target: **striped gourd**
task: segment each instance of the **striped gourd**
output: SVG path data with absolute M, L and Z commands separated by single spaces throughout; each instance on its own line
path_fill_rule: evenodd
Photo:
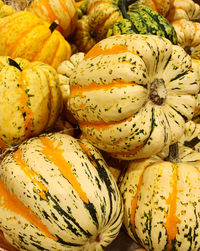
M 62 97 L 59 85 L 59 79 L 56 70 L 52 67 L 39 61 L 31 62 L 25 59 L 17 58 L 14 60 L 6 56 L 0 56 L 0 132 L 0 148 L 4 149 L 19 144 L 24 140 L 33 136 L 35 136 L 53 127 L 62 109 Z
M 123 199 L 124 207 L 124 217 L 123 222 L 130 237 L 137 242 L 144 246 L 146 250 L 162 251 L 171 250 L 181 251 L 200 250 L 200 207 L 199 203 L 200 199 L 200 154 L 188 147 L 180 147 L 178 160 L 176 153 L 172 151 L 170 160 L 163 160 L 158 157 L 153 156 L 147 159 L 131 161 L 126 171 L 121 178 L 119 185 Z
M 170 40 L 173 44 L 177 44 L 177 36 L 174 28 L 170 22 L 164 17 L 156 11 L 151 8 L 147 6 L 136 6 L 129 7 L 128 12 L 123 13 L 124 19 L 123 20 L 116 23 L 111 27 L 109 29 L 107 34 L 107 38 L 109 36 L 121 34 L 151 34 L 165 37 Z
M 57 29 L 62 33 L 64 37 L 68 37 L 71 33 L 72 34 L 75 29 L 77 23 L 78 17 L 78 13 L 77 9 L 78 9 L 74 0 L 43 0 L 30 0 L 26 6 L 24 10 L 29 11 L 36 14 L 37 16 L 50 23 L 57 21 L 59 25 L 58 25 Z
M 84 136 L 98 148 L 110 153 L 117 158 L 124 159 L 130 159 L 148 157 L 159 152 L 166 146 L 177 141 L 182 135 L 184 130 L 185 122 L 193 116 L 196 104 L 196 96 L 199 90 L 199 79 L 197 71 L 192 71 L 192 61 L 189 55 L 180 46 L 174 45 L 166 38 L 150 35 L 135 34 L 131 35 L 120 35 L 107 38 L 101 41 L 93 47 L 75 69 L 70 77 L 70 95 L 68 101 L 68 108 L 73 114 L 79 124 Z
M 3 232 L 6 239 L 15 247 L 21 250 L 70 251 L 99 251 L 112 242 L 118 234 L 122 223 L 123 211 L 121 196 L 114 178 L 108 170 L 105 162 L 98 150 L 96 149 L 85 140 L 78 140 L 68 135 L 59 133 L 52 134 L 44 134 L 26 141 L 19 145 L 18 149 L 6 156 L 1 163 L 0 176 L 0 228 Z
M 55 23 L 50 24 L 37 17 L 35 14 L 27 11 L 18 11 L 13 14 L 0 19 L 0 55 L 9 56 L 14 58 L 19 57 L 25 58 L 30 61 L 41 61 L 50 65 L 56 68 L 63 61 L 67 59 L 71 56 L 71 47 L 69 43 L 65 40 L 61 33 L 56 30 L 57 24 Z M 9 35 L 12 34 L 12 36 Z

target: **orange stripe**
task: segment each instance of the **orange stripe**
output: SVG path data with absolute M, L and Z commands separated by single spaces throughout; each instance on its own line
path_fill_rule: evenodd
M 38 59 L 42 53 L 42 50 L 45 49 L 46 49 L 45 46 L 47 42 L 48 42 L 51 37 L 51 33 L 49 31 L 49 36 L 45 39 L 40 47 L 40 50 L 36 53 L 35 54 L 31 60 L 32 61 L 37 61 L 37 57 Z
M 19 148 L 13 155 L 14 160 L 16 161 L 18 165 L 23 171 L 26 175 L 26 176 L 30 178 L 35 187 L 34 186 L 34 190 L 42 199 L 46 200 L 46 194 L 48 191 L 47 187 L 43 185 L 44 184 L 36 179 L 40 177 L 40 176 L 32 170 L 28 168 L 27 164 L 23 161 L 22 157 L 22 153 L 21 152 Z
M 111 7 L 113 5 L 112 2 L 108 1 L 97 1 L 97 2 L 90 6 L 89 10 L 88 8 L 88 13 L 89 15 L 91 11 L 96 7 L 101 4 L 106 5 L 104 4 L 109 4 Z
M 153 4 L 155 10 L 159 13 L 160 13 L 160 9 L 159 11 L 156 0 L 151 0 Z
M 92 156 L 90 152 L 90 151 L 86 145 L 79 141 L 78 142 L 80 146 L 87 155 L 89 158 L 94 167 L 98 168 L 97 167 L 97 165 Z
M 52 66 L 53 65 L 53 61 L 57 58 L 57 53 L 59 48 L 61 44 L 61 40 L 59 39 L 58 41 L 57 39 L 58 43 L 54 51 L 54 53 L 49 64 L 50 65 Z
M 11 194 L 1 179 L 0 180 L 0 188 L 1 186 L 0 193 L 0 207 L 2 207 L 15 213 L 23 217 L 33 225 L 39 229 L 44 235 L 56 241 L 58 240 L 57 237 L 56 237 L 50 233 L 48 229 L 36 215 L 19 200 L 15 194 Z
M 12 46 L 10 46 L 10 51 L 9 49 L 8 55 L 12 57 L 12 55 L 17 48 L 17 45 L 20 44 L 21 40 L 23 40 L 25 36 L 29 34 L 34 28 L 39 26 L 42 25 L 37 23 L 30 27 L 26 27 L 29 28 L 21 34 L 19 38 L 12 43 Z
M 197 22 L 192 22 L 193 26 L 194 26 L 195 34 L 197 33 L 199 29 L 198 28 Z
M 168 240 L 167 250 L 172 250 L 172 241 L 175 240 L 178 231 L 177 228 L 177 223 L 179 223 L 181 222 L 179 218 L 176 215 L 176 205 L 178 189 L 177 188 L 177 181 L 178 171 L 177 164 L 173 164 L 173 169 L 172 180 L 170 183 L 171 188 L 172 186 L 172 191 L 169 196 L 166 202 L 167 203 L 169 207 L 169 211 L 166 214 L 166 221 L 164 224 L 165 227 L 167 232 Z
M 64 150 L 60 148 L 60 143 L 57 144 L 57 146 L 54 146 L 55 140 L 51 140 L 47 138 L 43 137 L 40 137 L 40 139 L 43 145 L 41 151 L 47 158 L 57 166 L 62 174 L 69 182 L 75 190 L 82 200 L 84 202 L 88 204 L 90 202 L 89 201 L 86 194 L 85 193 L 82 189 L 81 186 L 77 180 L 76 176 L 73 174 L 72 170 L 72 166 L 70 162 L 67 162 L 63 155 Z
M 93 122 L 93 123 L 86 121 L 78 121 L 78 122 L 81 128 L 82 127 L 92 127 L 96 129 L 97 130 L 104 130 L 108 129 L 113 126 L 123 123 L 127 121 L 130 121 L 134 115 L 134 114 L 125 119 L 120 121 L 115 121 L 109 122 L 107 123 L 102 120 L 103 121 Z
M 84 59 L 93 58 L 100 55 L 109 55 L 122 53 L 127 52 L 131 52 L 127 49 L 126 45 L 113 45 L 113 47 L 112 48 L 104 49 L 100 48 L 99 43 L 98 43 L 85 55 Z
M 40 0 L 38 1 L 33 1 L 29 6 L 27 9 L 28 10 L 33 10 L 36 15 L 37 15 L 37 10 L 35 13 L 35 8 L 36 10 L 38 9 L 41 13 L 43 15 L 48 18 L 50 18 L 51 22 L 56 21 L 54 20 L 58 20 L 59 24 L 61 23 L 61 19 L 55 15 L 55 13 L 51 6 L 49 2 L 49 0 Z
M 125 155 L 134 154 L 142 148 L 146 143 L 146 142 L 140 145 L 134 149 L 129 151 L 124 152 L 120 151 L 122 152 L 110 152 L 110 154 L 115 155 Z
M 0 148 L 5 149 L 8 147 L 5 142 L 1 139 L 0 140 Z
M 105 17 L 105 19 L 101 22 L 102 23 L 98 25 L 95 29 L 96 33 L 97 32 L 102 29 L 108 19 L 109 21 L 110 17 L 111 19 L 113 15 L 115 15 L 116 12 L 112 12 L 111 14 Z
M 70 89 L 70 96 L 71 98 L 77 96 L 82 96 L 82 93 L 85 92 L 99 90 L 109 90 L 113 88 L 123 88 L 129 86 L 133 86 L 137 84 L 133 82 L 126 82 L 119 79 L 116 79 L 115 82 L 110 83 L 102 85 L 103 84 L 97 84 L 93 82 L 86 86 L 71 86 Z

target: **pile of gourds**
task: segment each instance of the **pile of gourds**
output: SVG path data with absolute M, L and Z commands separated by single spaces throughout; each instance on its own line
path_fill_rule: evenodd
M 82 251 L 101 251 L 117 237 L 123 224 L 128 235 L 138 244 L 148 250 L 168 250 L 187 251 L 200 250 L 200 61 L 200 5 L 191 0 L 85 0 L 77 2 L 73 0 L 33 0 L 26 3 L 22 1 L 23 8 L 16 5 L 16 1 L 0 2 L 0 194 L 0 228 L 6 240 L 17 250 Z

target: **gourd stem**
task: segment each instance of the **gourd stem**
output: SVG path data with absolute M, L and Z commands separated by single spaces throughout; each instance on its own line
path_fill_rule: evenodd
M 129 15 L 127 14 L 128 6 L 136 2 L 138 0 L 119 0 L 118 5 L 118 6 L 122 13 L 123 17 L 124 18 L 129 19 Z
M 21 71 L 22 71 L 21 67 L 20 66 L 17 62 L 10 58 L 8 58 L 8 62 L 10 66 L 14 66 L 15 67 Z
M 51 33 L 55 30 L 58 25 L 58 23 L 54 21 L 55 22 L 52 22 L 50 26 L 49 27 L 49 28 L 51 32 Z
M 169 146 L 169 153 L 167 157 L 166 156 L 165 161 L 169 161 L 173 163 L 175 163 L 179 162 L 179 153 L 178 144 L 177 142 Z

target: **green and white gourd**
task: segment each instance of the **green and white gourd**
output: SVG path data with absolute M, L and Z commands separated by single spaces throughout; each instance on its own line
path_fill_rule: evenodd
M 70 96 L 68 100 L 68 108 L 72 113 L 78 122 L 84 136 L 93 144 L 98 148 L 112 154 L 112 156 L 121 159 L 135 159 L 148 157 L 161 151 L 165 147 L 178 141 L 184 132 L 185 126 L 185 122 L 193 117 L 196 104 L 196 97 L 199 91 L 199 80 L 198 73 L 191 68 L 192 64 L 191 58 L 180 46 L 174 45 L 167 39 L 153 35 L 131 34 L 112 36 L 101 41 L 97 44 L 88 52 L 70 77 Z
M 116 22 L 113 26 L 109 28 L 107 35 L 107 37 L 115 35 L 124 34 L 150 34 L 164 37 L 170 40 L 173 44 L 177 44 L 177 36 L 174 28 L 170 22 L 164 17 L 156 11 L 151 8 L 147 6 L 138 6 L 134 4 L 133 4 L 129 6 L 128 5 L 128 10 L 121 8 L 124 19 L 122 21 Z M 123 6 L 125 6 L 125 3 L 123 3 L 122 7 Z M 123 2 L 127 2 L 125 1 L 121 1 Z
M 99 251 L 112 242 L 118 234 L 122 223 L 123 211 L 121 196 L 114 178 L 109 171 L 105 162 L 98 150 L 97 150 L 85 140 L 78 140 L 68 135 L 59 133 L 52 134 L 43 134 L 38 137 L 32 138 L 22 143 L 17 150 L 7 155 L 2 162 L 0 172 L 0 230 L 2 230 L 6 239 L 15 247 L 21 250 L 70 251 Z

